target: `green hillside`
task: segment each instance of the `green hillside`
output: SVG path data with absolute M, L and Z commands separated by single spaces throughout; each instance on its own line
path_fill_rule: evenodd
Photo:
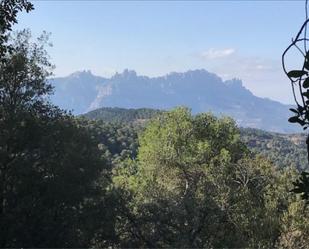
M 147 108 L 133 109 L 129 109 L 113 107 L 103 107 L 105 108 L 100 108 L 89 112 L 81 116 L 88 118 L 86 119 L 95 120 L 101 120 L 106 122 L 117 123 L 128 123 L 126 122 L 135 123 L 143 123 L 144 121 L 149 119 L 161 113 L 162 113 L 162 111 L 154 109 Z
M 262 130 L 250 128 L 239 128 L 241 137 L 241 139 L 253 153 L 261 154 L 270 160 L 279 167 L 284 167 L 293 166 L 300 170 L 308 169 L 306 154 L 306 148 L 305 143 L 306 135 L 301 133 L 295 134 L 285 134 L 270 132 Z M 120 133 L 126 131 L 126 134 L 130 134 L 130 140 L 134 145 L 127 141 L 124 143 L 128 145 L 123 147 L 122 157 L 128 153 L 131 155 L 136 155 L 137 141 L 137 133 L 142 130 L 146 121 L 158 115 L 164 111 L 147 108 L 137 109 L 114 108 L 105 107 L 87 113 L 82 116 L 87 119 L 104 121 L 97 124 L 102 128 L 110 130 L 106 133 L 108 134 L 112 133 L 114 137 L 116 132 L 111 130 L 121 130 Z M 120 151 L 116 153 L 116 157 L 122 153 Z M 113 125 L 108 125 L 108 123 L 113 123 Z M 125 135 L 121 137 L 124 140 Z
M 240 131 L 242 140 L 251 150 L 253 152 L 261 154 L 265 156 L 279 167 L 294 166 L 300 170 L 308 169 L 307 156 L 305 140 L 306 142 L 306 134 L 301 133 L 295 134 L 284 134 L 268 132 L 262 130 L 249 128 L 241 128 Z

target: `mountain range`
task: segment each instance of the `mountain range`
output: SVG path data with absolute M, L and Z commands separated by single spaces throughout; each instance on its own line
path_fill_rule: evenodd
M 300 129 L 297 125 L 288 123 L 288 119 L 291 115 L 289 109 L 291 106 L 265 98 L 258 97 L 244 87 L 241 80 L 235 79 L 224 81 L 218 76 L 203 69 L 200 70 L 192 70 L 182 73 L 173 72 L 164 76 L 156 77 L 138 76 L 135 71 L 127 70 L 108 78 L 93 75 L 90 71 L 84 71 L 76 72 L 66 77 L 57 78 L 51 79 L 51 83 L 54 87 L 54 95 L 50 97 L 52 102 L 64 109 L 71 110 L 73 114 L 79 115 L 102 107 L 139 108 L 169 109 L 178 106 L 186 106 L 191 108 L 193 113 L 206 112 L 210 111 L 217 115 L 232 116 L 240 126 L 245 127 L 257 128 L 270 131 L 288 133 L 298 132 Z

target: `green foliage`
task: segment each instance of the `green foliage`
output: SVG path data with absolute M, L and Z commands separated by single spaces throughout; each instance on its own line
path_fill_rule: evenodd
M 24 10 L 27 12 L 33 10 L 33 4 L 26 0 L 1 0 L 0 5 L 0 57 L 2 61 L 4 59 L 2 58 L 7 52 L 11 52 L 13 48 L 12 46 L 8 44 L 9 33 L 12 29 L 12 25 L 16 24 L 17 22 L 17 15 L 19 11 L 23 11 Z
M 293 190 L 294 193 L 302 194 L 302 198 L 306 200 L 309 200 L 309 173 L 305 172 L 302 172 L 301 175 L 300 179 L 296 180 L 297 181 L 293 183 L 295 187 Z
M 279 167 L 288 167 L 292 166 L 297 168 L 300 171 L 308 168 L 306 148 L 305 140 L 306 136 L 305 134 L 282 134 L 250 128 L 239 128 L 241 140 L 253 153 L 262 154 L 276 165 Z M 114 130 L 121 129 L 128 130 L 125 132 L 127 137 L 131 137 L 124 143 L 128 145 L 125 149 L 128 149 L 133 142 L 132 148 L 134 148 L 132 154 L 135 158 L 137 147 L 138 147 L 137 134 L 143 131 L 151 119 L 159 115 L 164 112 L 158 112 L 155 110 L 149 109 L 149 115 L 142 115 L 140 111 L 144 109 L 135 109 L 135 112 L 130 109 L 121 109 L 118 113 L 118 108 L 105 108 L 101 108 L 93 112 L 97 114 L 94 117 L 91 112 L 84 115 L 85 120 L 90 119 L 93 126 L 97 120 L 100 120 L 101 125 L 111 127 L 107 129 L 102 127 L 103 132 L 112 136 L 114 134 L 112 126 L 116 128 Z M 139 119 L 131 113 L 140 113 L 136 116 L 142 117 Z M 117 151 L 116 156 L 120 153 Z M 115 141 L 119 139 L 118 137 Z
M 31 43 L 29 30 L 17 33 L 15 40 L 11 43 L 14 49 L 12 53 L 7 53 L 5 60 L 0 63 L 0 217 L 0 247 L 83 247 L 89 245 L 95 231 L 104 224 L 108 225 L 103 237 L 113 236 L 113 209 L 106 206 L 105 200 L 109 199 L 106 189 L 109 184 L 109 173 L 104 171 L 105 163 L 100 157 L 97 140 L 91 137 L 88 131 L 76 123 L 74 118 L 48 103 L 45 97 L 53 90 L 45 78 L 50 75 L 51 66 L 44 48 L 47 41 L 45 35 L 39 38 L 38 43 Z M 90 213 L 97 213 L 101 220 L 89 219 Z M 110 212 L 102 213 L 98 212 L 102 206 Z M 87 223 L 92 220 L 92 224 Z
M 119 248 L 149 247 L 260 248 L 307 248 L 309 231 L 309 210 L 304 201 L 290 191 L 297 175 L 296 168 L 284 167 L 291 164 L 289 160 L 274 160 L 278 168 L 258 152 L 269 158 L 294 156 L 300 151 L 300 163 L 303 158 L 297 142 L 301 137 L 270 133 L 242 128 L 241 133 L 233 120 L 228 118 L 217 118 L 208 112 L 193 116 L 188 108 L 180 108 L 167 112 L 149 109 L 129 110 L 114 108 L 100 109 L 77 119 L 49 103 L 48 95 L 52 93 L 52 88 L 46 81 L 53 67 L 44 48 L 48 41 L 46 32 L 33 44 L 29 31 L 18 32 L 14 39 L 7 43 L 8 32 L 15 21 L 18 10 L 31 10 L 33 6 L 26 1 L 2 1 L 0 15 L 5 26 L 1 27 L 0 97 L 0 247 L 76 247 Z M 303 174 L 301 181 L 296 181 L 296 192 L 307 193 L 307 175 Z M 301 77 L 302 72 L 292 72 L 289 77 Z M 245 143 L 255 152 L 250 152 Z M 300 110 L 292 109 L 295 114 Z M 302 162 L 297 167 L 302 168 Z
M 113 107 L 115 108 L 109 107 L 105 107 L 92 111 L 91 111 L 86 114 L 82 115 L 84 117 L 88 119 L 95 120 L 100 120 L 111 123 L 127 123 L 142 124 L 146 121 L 159 114 L 163 112 L 163 111 L 152 109 L 147 108 L 135 109 L 128 109 Z
M 289 203 L 287 210 L 283 215 L 281 221 L 282 225 L 281 226 L 281 233 L 278 239 L 277 244 L 277 248 L 291 249 L 295 248 L 299 248 L 304 249 L 308 247 L 309 239 L 309 210 L 308 205 L 305 204 L 305 201 L 297 200 L 292 201 L 294 202 Z
M 297 116 L 292 116 L 288 121 L 292 123 L 297 123 L 304 127 L 303 128 L 304 130 L 308 128 L 309 120 L 308 121 L 309 114 L 308 110 L 309 96 L 309 91 L 307 88 L 309 87 L 309 83 L 308 70 L 309 70 L 308 63 L 309 54 L 307 51 L 305 56 L 305 54 L 304 53 L 304 58 L 303 69 L 301 70 L 293 70 L 288 72 L 284 71 L 286 72 L 287 77 L 291 80 L 291 85 L 292 83 L 294 97 L 297 105 L 297 109 L 289 109 Z M 300 95 L 301 102 L 297 101 L 297 98 L 295 94 L 295 83 L 297 83 L 301 97 Z M 293 42 L 289 48 L 284 52 L 283 57 L 283 65 L 285 71 L 285 69 L 285 63 L 284 58 L 287 51 L 295 44 L 296 44 L 294 40 Z
M 290 222 L 297 218 L 301 222 L 302 217 L 293 216 L 289 207 L 300 203 L 290 191 L 293 187 L 291 181 L 295 180 L 297 172 L 294 168 L 302 169 L 306 164 L 305 151 L 303 147 L 303 134 L 295 135 L 277 134 L 254 129 L 238 129 L 233 121 L 227 118 L 219 119 L 209 114 L 192 116 L 188 109 L 182 108 L 169 112 L 164 112 L 143 123 L 128 122 L 122 123 L 83 120 L 88 128 L 99 134 L 102 151 L 113 171 L 113 192 L 117 200 L 115 229 L 117 237 L 116 245 L 122 247 L 203 247 L 291 248 L 300 237 L 303 244 L 306 227 L 300 226 L 292 242 L 287 240 L 287 236 L 295 229 L 289 225 L 286 217 L 290 217 Z M 252 156 L 262 154 L 276 164 L 278 169 L 268 160 L 260 156 Z M 296 154 L 299 158 L 299 163 L 295 165 L 293 158 Z M 102 245 L 99 239 L 94 242 L 97 247 Z M 118 156 L 123 152 L 129 150 L 125 157 Z M 253 155 L 244 145 L 244 143 L 253 151 Z
M 140 127 L 129 123 L 111 123 L 102 121 L 88 120 L 83 118 L 79 118 L 78 123 L 84 127 L 90 132 L 92 137 L 95 137 L 98 141 L 98 146 L 102 153 L 102 157 L 108 162 L 111 167 L 116 164 L 128 158 L 132 159 L 136 158 L 138 146 L 138 134 L 141 129 Z
M 293 70 L 287 73 L 288 77 L 293 78 L 297 78 L 297 79 L 303 76 L 308 74 L 306 71 L 302 70 Z
M 307 156 L 305 140 L 306 138 L 306 134 L 283 134 L 268 132 L 261 130 L 249 128 L 240 128 L 241 139 L 246 145 L 253 153 L 261 154 L 267 158 L 271 161 L 277 166 L 282 168 L 292 166 L 296 168 L 300 171 L 308 169 Z
M 233 121 L 229 119 L 218 119 L 209 114 L 204 114 L 192 116 L 188 109 L 181 108 L 165 113 L 151 121 L 139 139 L 140 143 L 137 160 L 129 160 L 115 168 L 113 182 L 124 198 L 121 215 L 116 226 L 123 247 L 231 247 L 264 248 L 274 247 L 281 230 L 281 218 L 288 204 L 287 198 L 290 186 L 288 180 L 282 181 L 281 173 L 268 161 L 261 157 L 251 158 L 248 151 L 242 143 L 237 129 Z

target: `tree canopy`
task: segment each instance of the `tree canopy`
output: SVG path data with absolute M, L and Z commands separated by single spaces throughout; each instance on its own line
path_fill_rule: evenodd
M 5 54 L 5 62 L 1 63 L 0 68 L 0 175 L 1 182 L 0 191 L 0 209 L 1 232 L 0 247 L 58 247 L 63 246 L 72 247 L 86 246 L 90 239 L 88 236 L 91 231 L 85 231 L 82 220 L 87 218 L 87 209 L 92 209 L 95 204 L 102 204 L 104 196 L 98 195 L 108 183 L 108 175 L 103 172 L 106 164 L 102 159 L 97 140 L 91 137 L 89 132 L 75 121 L 73 117 L 48 102 L 48 95 L 52 92 L 52 88 L 47 81 L 52 66 L 49 62 L 44 46 L 48 40 L 44 33 L 35 43 L 31 42 L 30 32 L 25 30 L 17 33 L 15 38 L 11 40 L 12 52 Z M 99 187 L 95 184 L 102 177 Z M 95 196 L 101 200 L 91 201 Z
M 32 3 L 24 0 L 16 1 L 3 0 L 0 4 L 0 215 L 0 247 L 6 248 L 27 247 L 75 247 L 127 248 L 140 247 L 159 248 L 163 247 L 218 248 L 305 248 L 309 242 L 309 207 L 300 197 L 290 192 L 292 188 L 291 180 L 296 182 L 297 174 L 295 167 L 277 167 L 263 156 L 251 152 L 241 138 L 239 129 L 231 118 L 217 118 L 210 113 L 193 115 L 189 109 L 182 107 L 166 112 L 146 109 L 126 111 L 122 109 L 112 110 L 100 110 L 84 117 L 76 117 L 48 102 L 53 90 L 48 81 L 53 68 L 46 50 L 48 43 L 48 34 L 44 33 L 34 42 L 29 30 L 10 32 L 19 11 L 33 9 Z M 101 114 L 112 123 L 97 119 Z
M 289 206 L 292 201 L 293 197 L 289 192 L 291 185 L 289 181 L 291 176 L 295 178 L 296 172 L 289 169 L 282 171 L 276 168 L 267 160 L 261 157 L 252 155 L 240 140 L 239 132 L 234 122 L 227 118 L 219 119 L 210 114 L 204 114 L 193 116 L 187 108 L 179 108 L 156 118 L 147 125 L 146 129 L 139 138 L 140 146 L 138 150 L 137 160 L 128 160 L 115 166 L 113 181 L 124 201 L 121 211 L 122 216 L 115 228 L 122 227 L 118 231 L 122 242 L 121 247 L 204 247 L 215 248 L 228 247 L 267 248 L 274 247 L 282 242 L 277 235 L 281 232 L 283 214 L 287 216 L 288 210 L 282 206 Z M 302 237 L 305 230 L 299 230 Z

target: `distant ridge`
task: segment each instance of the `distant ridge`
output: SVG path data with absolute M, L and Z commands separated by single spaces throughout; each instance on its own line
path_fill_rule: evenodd
M 55 88 L 55 94 L 51 99 L 54 103 L 62 108 L 72 110 L 74 114 L 80 114 L 103 107 L 135 108 L 146 108 L 166 110 L 180 105 L 190 107 L 194 113 L 211 111 L 217 115 L 225 115 L 233 117 L 239 125 L 245 127 L 257 128 L 270 131 L 286 133 L 299 132 L 300 130 L 298 126 L 289 124 L 287 120 L 291 114 L 289 111 L 290 106 L 265 98 L 261 98 L 254 95 L 247 89 L 243 85 L 241 80 L 235 79 L 224 81 L 218 76 L 203 69 L 198 70 L 192 70 L 182 73 L 170 73 L 164 76 L 156 77 L 139 76 L 135 71 L 127 70 L 121 73 L 117 73 L 113 76 L 109 78 L 105 78 L 93 75 L 90 71 L 84 71 L 73 73 L 67 77 L 57 78 L 50 81 Z

